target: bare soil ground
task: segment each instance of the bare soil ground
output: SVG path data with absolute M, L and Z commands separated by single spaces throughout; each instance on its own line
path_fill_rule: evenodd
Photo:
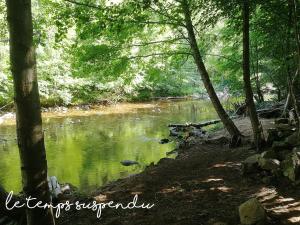
M 300 224 L 300 193 L 299 188 L 293 186 L 284 180 L 270 184 L 265 184 L 260 176 L 249 178 L 241 176 L 241 162 L 250 155 L 254 153 L 250 148 L 251 125 L 248 119 L 239 119 L 235 122 L 245 136 L 243 146 L 235 149 L 229 149 L 223 138 L 226 134 L 223 130 L 216 132 L 207 142 L 200 141 L 193 145 L 183 147 L 177 159 L 162 159 L 157 165 L 148 167 L 143 173 L 113 182 L 92 193 L 91 198 L 87 199 L 82 196 L 81 200 L 88 201 L 95 199 L 99 202 L 106 202 L 113 201 L 126 203 L 131 202 L 135 194 L 139 195 L 138 203 L 155 203 L 154 207 L 148 210 L 144 209 L 123 210 L 103 209 L 101 219 L 97 219 L 95 211 L 87 210 L 65 212 L 59 220 L 57 224 L 92 225 L 217 225 L 239 225 L 238 206 L 245 201 L 252 197 L 257 197 L 267 210 L 270 219 L 268 224 Z M 271 120 L 263 120 L 264 128 L 273 126 Z

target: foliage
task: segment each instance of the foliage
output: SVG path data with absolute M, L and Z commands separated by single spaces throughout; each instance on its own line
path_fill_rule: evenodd
M 76 104 L 98 102 L 104 99 L 116 101 L 127 100 L 147 100 L 153 97 L 168 96 L 198 95 L 205 93 L 191 56 L 184 27 L 184 18 L 178 1 L 145 0 L 141 1 L 125 0 L 121 1 L 45 0 L 32 0 L 34 19 L 34 37 L 37 48 L 39 86 L 42 104 L 46 106 Z M 215 0 L 189 0 L 200 49 L 212 80 L 217 91 L 230 90 L 231 95 L 242 96 L 242 48 L 240 0 L 233 1 Z M 281 100 L 287 93 L 287 85 L 286 78 L 288 73 L 293 74 L 296 68 L 296 46 L 293 36 L 295 31 L 289 24 L 289 8 L 286 1 L 257 1 L 251 1 L 251 71 L 254 90 L 262 89 L 265 94 L 277 94 Z M 8 61 L 8 35 L 5 20 L 0 20 L 0 105 L 4 105 L 12 101 L 12 82 Z M 5 18 L 5 3 L 0 1 L 0 17 Z

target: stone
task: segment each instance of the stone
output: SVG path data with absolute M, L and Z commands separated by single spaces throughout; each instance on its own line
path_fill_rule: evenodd
M 287 118 L 277 118 L 279 119 L 275 119 L 275 124 L 289 124 L 289 119 Z
M 288 177 L 291 181 L 295 182 L 299 177 L 300 173 L 300 160 L 297 154 L 295 153 L 289 153 L 291 154 L 287 155 L 286 159 L 282 161 L 281 166 L 282 171 L 284 176 Z
M 265 151 L 261 153 L 261 157 L 267 159 L 276 159 L 277 157 L 277 153 L 272 149 Z
M 286 138 L 285 141 L 286 144 L 290 146 L 295 146 L 300 145 L 300 140 L 298 132 L 296 132 Z
M 285 142 L 278 141 L 274 141 L 272 145 L 272 149 L 275 151 L 281 151 L 287 149 L 292 149 L 292 146 Z
M 300 147 L 294 147 L 292 151 L 294 153 L 300 158 Z
M 171 158 L 161 158 L 158 162 L 157 164 L 161 164 L 173 162 L 175 159 Z
M 277 154 L 277 159 L 281 161 L 285 160 L 288 154 L 289 155 L 292 151 L 288 149 L 283 149 L 285 150 L 278 151 Z
M 241 224 L 246 225 L 250 225 L 263 224 L 266 220 L 267 217 L 266 214 L 265 210 L 261 204 L 256 198 L 252 198 L 241 205 L 239 207 L 239 212 L 240 220 Z
M 288 114 L 289 120 L 289 124 L 292 125 L 296 124 L 296 113 L 294 109 L 293 109 L 291 110 L 290 110 Z
M 134 165 L 138 165 L 140 164 L 136 161 L 128 160 L 124 160 L 120 162 L 123 166 L 130 166 Z
M 293 127 L 288 124 L 277 124 L 276 123 L 275 128 L 280 131 L 293 130 Z
M 211 225 L 229 225 L 227 223 L 223 222 L 216 222 Z
M 271 128 L 267 129 L 267 132 L 266 141 L 269 146 L 271 146 L 274 141 L 279 141 L 280 139 L 278 134 L 278 130 L 274 128 Z
M 166 138 L 162 138 L 164 139 L 161 139 L 159 143 L 162 144 L 166 144 L 170 142 L 170 140 Z
M 262 158 L 261 156 L 258 161 L 258 163 L 261 168 L 261 169 L 269 171 L 274 172 L 278 171 L 280 168 L 280 161 L 276 159 Z
M 260 154 L 256 154 L 254 155 L 253 155 L 249 157 L 242 162 L 242 173 L 245 174 L 249 174 L 257 172 L 259 168 L 258 165 L 259 158 L 261 157 Z

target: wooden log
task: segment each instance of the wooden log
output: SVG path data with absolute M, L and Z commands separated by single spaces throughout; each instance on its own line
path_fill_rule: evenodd
M 173 127 L 180 128 L 191 127 L 200 128 L 210 125 L 216 124 L 222 121 L 219 119 L 216 120 L 207 121 L 200 123 L 194 123 L 178 124 L 169 124 L 168 127 Z
M 257 110 L 258 116 L 262 118 L 277 118 L 281 116 L 283 109 L 281 108 L 273 108 L 269 109 L 269 108 L 267 109 L 263 109 Z

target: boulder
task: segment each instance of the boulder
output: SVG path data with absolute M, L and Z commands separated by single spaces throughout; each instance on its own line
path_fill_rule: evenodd
M 261 153 L 261 157 L 265 159 L 276 159 L 277 157 L 277 153 L 272 149 L 265 151 Z
M 287 155 L 286 159 L 281 162 L 281 168 L 284 176 L 288 177 L 291 181 L 295 182 L 299 177 L 300 173 L 300 160 L 297 154 L 295 153 L 289 153 L 291 154 Z
M 291 151 L 292 147 L 292 146 L 286 142 L 284 141 L 274 141 L 272 145 L 272 149 L 277 152 L 280 151 L 288 149 L 290 149 Z
M 257 172 L 259 168 L 258 162 L 260 157 L 260 154 L 256 154 L 254 155 L 253 155 L 249 157 L 242 162 L 242 172 L 245 176 L 245 174 L 249 174 Z
M 170 142 L 170 140 L 166 138 L 162 138 L 164 139 L 161 139 L 159 143 L 162 144 L 166 144 Z
M 292 151 L 288 149 L 283 149 L 285 150 L 282 150 L 278 152 L 277 153 L 277 159 L 281 161 L 285 160 L 286 158 Z
M 300 145 L 300 140 L 298 132 L 294 132 L 293 134 L 289 136 L 285 139 L 285 143 L 290 146 L 295 146 Z
M 289 120 L 289 124 L 291 125 L 295 125 L 296 123 L 296 113 L 294 109 L 290 110 L 288 114 Z
M 271 146 L 274 141 L 279 141 L 280 139 L 279 135 L 278 134 L 278 130 L 274 128 L 271 128 L 267 129 L 266 141 L 269 146 Z
M 123 166 L 130 166 L 134 165 L 138 165 L 140 164 L 136 161 L 128 160 L 124 160 L 120 162 Z
M 298 146 L 299 147 L 294 147 L 292 151 L 292 152 L 298 156 L 299 159 L 300 157 L 300 147 Z
M 289 124 L 289 119 L 287 118 L 277 118 L 279 119 L 275 119 L 275 124 Z
M 276 159 L 264 158 L 260 157 L 258 161 L 258 163 L 261 169 L 273 172 L 274 173 L 279 170 L 280 170 L 280 161 Z
M 241 205 L 239 207 L 239 212 L 240 220 L 241 224 L 246 225 L 251 225 L 264 224 L 267 218 L 265 210 L 261 204 L 256 198 L 252 198 Z

